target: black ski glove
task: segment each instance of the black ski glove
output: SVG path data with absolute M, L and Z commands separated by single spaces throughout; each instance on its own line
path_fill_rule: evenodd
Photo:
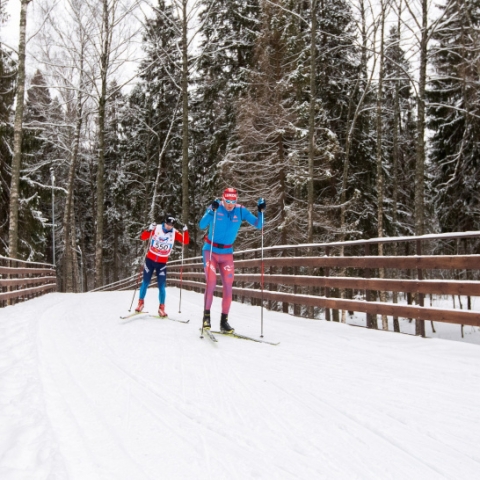
M 213 211 L 217 210 L 219 207 L 219 203 L 218 199 L 216 199 L 211 203 L 210 207 Z
M 260 198 L 257 203 L 258 212 L 263 212 L 266 208 L 266 202 L 264 198 Z

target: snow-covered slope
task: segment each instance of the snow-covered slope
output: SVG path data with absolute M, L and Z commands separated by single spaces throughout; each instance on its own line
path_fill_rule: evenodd
M 1 480 L 74 479 L 78 480 L 205 479 L 369 479 L 478 479 L 480 468 L 480 349 L 478 345 L 375 331 L 327 322 L 301 319 L 274 312 L 264 311 L 264 338 L 282 343 L 272 346 L 221 336 L 217 344 L 198 338 L 203 296 L 192 292 L 182 292 L 182 314 L 178 314 L 178 289 L 168 288 L 167 306 L 171 315 L 192 321 L 188 324 L 143 317 L 120 321 L 130 304 L 132 292 L 73 294 L 52 294 L 0 311 L 0 476 Z M 241 333 L 259 336 L 260 308 L 233 303 L 229 322 Z M 148 291 L 146 309 L 157 309 L 155 289 Z M 220 302 L 215 298 L 213 313 L 214 329 L 218 326 Z

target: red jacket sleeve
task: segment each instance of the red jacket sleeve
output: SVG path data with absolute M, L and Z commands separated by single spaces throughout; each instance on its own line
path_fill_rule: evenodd
M 184 231 L 183 234 L 183 235 L 178 231 L 176 229 L 175 234 L 175 240 L 186 245 L 187 244 L 189 244 L 189 234 L 188 230 Z
M 146 230 L 141 233 L 140 238 L 142 240 L 148 240 L 150 237 L 152 233 L 152 231 L 151 231 Z

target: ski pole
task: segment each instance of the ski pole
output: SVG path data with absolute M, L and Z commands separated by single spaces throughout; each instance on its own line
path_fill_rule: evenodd
M 140 284 L 140 280 L 144 266 L 144 259 L 139 273 L 139 278 L 134 290 L 130 307 L 128 311 L 131 312 L 131 311 L 138 286 Z M 150 234 L 146 248 L 142 258 L 145 259 L 146 256 L 148 251 L 153 233 L 155 229 L 153 229 Z
M 183 242 L 185 234 L 185 231 L 183 231 L 182 243 L 181 260 L 180 279 L 180 286 L 179 305 L 179 312 L 177 313 L 181 313 L 181 306 L 182 294 L 183 274 L 184 251 L 184 244 Z
M 213 223 L 212 234 L 210 250 L 210 259 L 206 266 L 206 287 L 204 299 L 204 312 L 206 311 L 206 307 L 208 288 L 208 274 L 211 264 L 212 260 L 213 248 L 215 230 L 216 220 L 216 215 L 217 211 L 215 208 L 214 213 L 214 218 Z M 203 323 L 204 323 L 202 318 L 201 338 L 203 338 L 203 332 L 204 328 Z
M 263 338 L 263 320 L 264 298 L 264 212 L 262 211 L 261 213 L 262 217 L 261 240 L 261 333 L 260 337 Z

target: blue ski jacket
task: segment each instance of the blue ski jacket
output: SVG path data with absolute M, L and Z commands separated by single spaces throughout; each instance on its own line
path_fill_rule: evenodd
M 214 212 L 209 206 L 199 224 L 200 229 L 209 228 L 202 251 L 213 249 L 212 253 L 223 254 L 233 253 L 233 244 L 236 239 L 242 221 L 246 221 L 258 229 L 262 229 L 264 218 L 263 212 L 260 212 L 258 218 L 245 207 L 238 204 L 229 212 L 224 206 L 222 202 L 217 210 L 214 232 L 213 233 Z

